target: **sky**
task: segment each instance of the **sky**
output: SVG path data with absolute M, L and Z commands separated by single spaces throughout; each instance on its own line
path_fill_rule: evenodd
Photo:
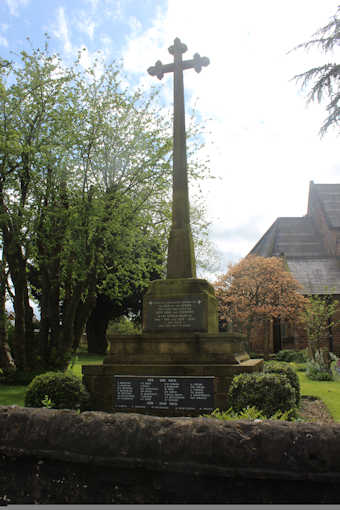
M 50 36 L 50 48 L 59 52 L 66 62 L 74 60 L 79 49 L 84 48 L 82 62 L 85 67 L 92 62 L 99 50 L 107 62 L 122 61 L 128 84 L 133 88 L 142 85 L 146 90 L 158 82 L 165 107 L 172 109 L 172 78 L 167 74 L 160 83 L 145 71 L 158 60 L 168 64 L 172 58 L 167 49 L 177 36 L 189 47 L 184 59 L 191 59 L 195 52 L 210 59 L 210 65 L 197 74 L 193 69 L 184 72 L 187 113 L 194 105 L 206 130 L 205 145 L 200 157 L 210 159 L 210 171 L 216 178 L 202 183 L 202 197 L 207 207 L 207 217 L 211 223 L 210 237 L 220 255 L 220 272 L 226 272 L 228 263 L 238 261 L 248 253 L 277 217 L 306 215 L 309 183 L 340 183 L 339 137 L 334 130 L 320 139 L 319 130 L 326 115 L 324 104 L 306 104 L 306 94 L 292 78 L 296 75 L 327 61 L 339 62 L 339 53 L 326 56 L 315 50 L 289 51 L 309 39 L 320 28 L 327 24 L 336 11 L 339 0 L 204 0 L 0 0 L 0 57 L 15 58 L 9 53 L 29 48 L 26 38 L 30 38 L 34 47 L 42 47 L 45 32 Z

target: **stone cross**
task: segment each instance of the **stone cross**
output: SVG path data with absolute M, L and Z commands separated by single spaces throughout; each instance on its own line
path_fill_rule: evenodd
M 181 42 L 179 38 L 175 38 L 173 45 L 169 47 L 169 53 L 174 56 L 174 62 L 164 65 L 159 61 L 147 70 L 149 74 L 161 80 L 166 72 L 174 72 L 174 114 L 173 137 L 173 192 L 172 223 L 168 245 L 167 278 L 196 278 L 195 258 L 190 223 L 188 188 L 186 146 L 185 115 L 184 101 L 183 70 L 193 68 L 199 73 L 203 66 L 209 65 L 209 59 L 196 53 L 192 60 L 182 61 L 182 54 L 187 51 L 187 46 Z

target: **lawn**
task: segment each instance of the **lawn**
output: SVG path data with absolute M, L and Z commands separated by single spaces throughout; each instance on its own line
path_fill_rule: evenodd
M 301 395 L 309 395 L 318 397 L 322 400 L 329 410 L 335 421 L 340 422 L 340 381 L 313 381 L 307 378 L 306 374 L 303 372 L 297 372 L 299 377 L 301 388 Z

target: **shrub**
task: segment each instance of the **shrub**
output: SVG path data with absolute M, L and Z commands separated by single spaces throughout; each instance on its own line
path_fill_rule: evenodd
M 230 404 L 233 410 L 238 413 L 248 407 L 255 407 L 267 417 L 272 417 L 277 411 L 285 412 L 296 408 L 296 397 L 295 390 L 289 382 L 286 375 L 267 373 L 261 374 L 258 373 L 254 374 L 241 374 L 233 378 L 228 395 Z
M 307 357 L 306 352 L 305 350 L 297 351 L 296 351 L 289 349 L 285 349 L 280 351 L 275 355 L 275 359 L 278 361 L 293 362 L 299 363 L 303 363 L 307 361 Z
M 85 407 L 89 399 L 89 395 L 85 388 L 78 377 L 72 374 L 68 374 L 61 372 L 48 372 L 34 378 L 28 387 L 25 397 L 25 407 L 46 407 L 46 401 L 52 402 L 55 409 L 79 409 Z
M 275 362 L 268 362 L 264 364 L 264 372 L 267 373 L 281 374 L 286 376 L 288 380 L 291 385 L 295 390 L 296 398 L 296 406 L 298 406 L 300 401 L 300 384 L 299 379 L 296 373 L 293 368 L 288 365 L 280 363 L 273 361 Z
M 326 370 L 317 363 L 312 361 L 307 362 L 306 375 L 309 379 L 319 381 L 332 381 L 334 378 L 332 372 Z

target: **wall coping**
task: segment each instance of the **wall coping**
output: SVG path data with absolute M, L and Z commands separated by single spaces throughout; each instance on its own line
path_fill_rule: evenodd
M 150 470 L 179 472 L 222 477 L 244 477 L 256 479 L 272 479 L 329 481 L 340 482 L 340 424 L 326 424 L 274 421 L 266 420 L 253 422 L 245 421 L 222 421 L 217 419 L 178 417 L 160 417 L 138 414 L 94 412 L 79 413 L 70 410 L 34 409 L 15 406 L 0 406 L 0 453 L 8 457 L 29 456 L 72 462 L 131 469 L 142 468 Z

